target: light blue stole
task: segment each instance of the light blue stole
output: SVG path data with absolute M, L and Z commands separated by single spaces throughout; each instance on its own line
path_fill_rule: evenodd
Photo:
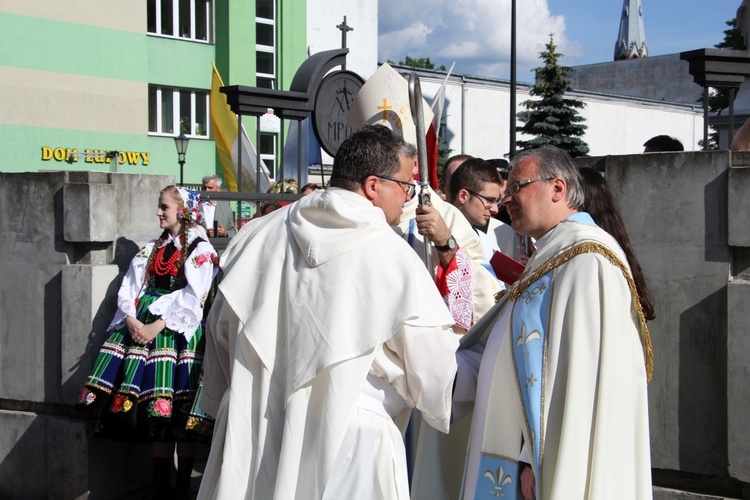
M 536 491 L 541 492 L 541 452 L 544 442 L 543 401 L 544 395 L 542 391 L 545 374 L 545 360 L 552 282 L 556 269 L 552 269 L 526 288 L 513 305 L 513 310 L 511 315 L 512 357 L 517 376 L 518 392 L 521 397 L 525 423 L 531 440 L 532 466 L 536 481 Z M 503 498 L 510 500 L 521 499 L 518 463 L 505 457 L 482 452 L 479 468 L 474 499 L 478 500 Z M 586 213 L 580 211 L 567 219 L 586 225 L 595 226 L 594 220 Z M 522 276 L 515 286 L 524 281 Z M 491 425 L 489 414 L 486 425 Z

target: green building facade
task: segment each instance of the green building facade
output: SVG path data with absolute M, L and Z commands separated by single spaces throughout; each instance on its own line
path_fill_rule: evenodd
M 190 139 L 183 171 L 185 184 L 198 184 L 206 173 L 222 174 L 211 131 L 209 103 L 213 60 L 226 85 L 246 85 L 288 89 L 295 72 L 306 56 L 306 0 L 147 0 L 142 2 L 57 0 L 56 1 L 0 2 L 0 172 L 29 172 L 51 170 L 115 170 L 115 164 L 104 152 L 117 152 L 119 172 L 171 175 L 181 178 L 174 138 L 182 132 Z M 262 138 L 261 152 L 271 164 L 280 147 L 273 133 Z M 248 118 L 245 127 L 254 141 L 256 120 Z

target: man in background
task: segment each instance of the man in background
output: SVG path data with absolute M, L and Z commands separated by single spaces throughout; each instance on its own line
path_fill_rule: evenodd
M 448 158 L 445 163 L 441 177 L 440 176 L 439 188 L 445 199 L 450 203 L 452 202 L 450 195 L 450 179 L 453 173 L 463 162 L 473 157 L 466 154 L 459 154 Z
M 512 228 L 510 219 L 504 206 L 501 203 L 498 208 L 498 212 L 488 223 L 485 232 L 494 237 L 501 252 L 519 261 L 522 248 L 522 238 Z M 502 192 L 504 192 L 507 185 L 507 180 L 510 170 L 509 162 L 501 158 L 496 159 L 488 159 L 487 162 L 491 165 L 496 168 L 502 180 Z
M 228 202 L 212 200 L 202 198 L 201 207 L 204 217 L 203 223 L 209 237 L 231 237 L 235 235 L 237 231 L 235 225 L 234 218 L 234 214 Z M 202 181 L 203 191 L 212 192 L 222 192 L 222 180 L 218 175 L 205 175 Z
M 450 189 L 450 199 L 473 227 L 482 243 L 485 257 L 488 263 L 496 251 L 501 251 L 495 238 L 487 233 L 487 226 L 498 212 L 498 207 L 503 189 L 504 183 L 497 169 L 484 160 L 477 158 L 472 158 L 465 161 L 451 176 Z
M 657 152 L 680 152 L 685 150 L 682 144 L 678 139 L 665 135 L 659 135 L 654 137 L 653 137 L 644 143 L 644 153 Z

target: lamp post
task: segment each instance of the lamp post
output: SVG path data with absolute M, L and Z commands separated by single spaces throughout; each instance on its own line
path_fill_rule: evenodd
M 185 157 L 186 151 L 188 146 L 189 138 L 184 135 L 184 133 L 180 133 L 179 136 L 175 137 L 175 143 L 178 155 L 178 162 L 180 166 L 180 185 L 183 185 L 183 170 L 185 161 Z
M 509 158 L 511 159 L 515 156 L 516 150 L 516 106 L 517 78 L 516 71 L 517 67 L 516 54 L 516 0 L 511 0 L 511 30 L 510 53 L 510 123 L 509 127 L 510 131 L 510 143 Z

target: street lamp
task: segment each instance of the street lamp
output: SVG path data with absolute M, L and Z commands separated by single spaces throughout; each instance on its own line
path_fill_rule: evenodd
M 511 159 L 515 156 L 516 150 L 516 131 L 517 123 L 516 108 L 517 76 L 516 72 L 517 68 L 516 51 L 516 0 L 511 0 L 511 6 L 510 61 L 510 127 L 510 143 L 509 158 Z
M 180 185 L 183 185 L 183 170 L 185 161 L 185 157 L 186 151 L 188 146 L 189 138 L 184 135 L 184 133 L 180 133 L 179 136 L 175 137 L 175 143 L 178 155 L 178 162 L 180 166 Z

